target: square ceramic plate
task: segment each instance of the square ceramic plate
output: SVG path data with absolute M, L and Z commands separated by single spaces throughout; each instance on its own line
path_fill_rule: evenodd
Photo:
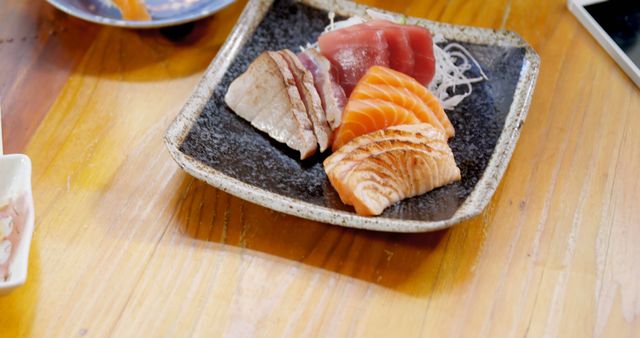
M 264 50 L 295 49 L 309 42 L 314 42 L 329 22 L 328 11 L 332 10 L 341 18 L 363 13 L 368 7 L 345 1 L 295 0 L 255 1 L 250 1 L 228 39 L 206 72 L 203 79 L 166 134 L 165 139 L 171 154 L 180 166 L 190 174 L 218 188 L 248 201 L 282 212 L 317 221 L 350 227 L 393 232 L 421 232 L 442 229 L 479 214 L 490 200 L 508 164 L 529 106 L 539 68 L 539 57 L 519 36 L 511 32 L 450 25 L 408 17 L 408 23 L 423 25 L 452 42 L 460 42 L 477 60 L 490 80 L 474 85 L 474 92 L 453 110 L 447 112 L 456 130 L 456 135 L 450 142 L 457 163 L 461 170 L 462 180 L 417 197 L 405 200 L 389 208 L 380 217 L 364 217 L 356 215 L 351 207 L 343 205 L 328 181 L 322 167 L 323 154 L 303 161 L 297 159 L 298 155 L 254 128 L 231 111 L 224 102 L 224 96 L 230 83 Z M 471 69 L 471 73 L 478 73 L 479 69 Z

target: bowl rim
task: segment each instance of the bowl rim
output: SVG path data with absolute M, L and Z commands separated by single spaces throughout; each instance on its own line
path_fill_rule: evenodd
M 463 203 L 450 218 L 438 221 L 407 220 L 383 217 L 366 217 L 301 201 L 256 187 L 226 175 L 181 152 L 179 148 L 204 108 L 215 88 L 242 47 L 248 40 L 274 1 L 251 0 L 247 5 L 225 43 L 209 66 L 197 87 L 166 132 L 164 139 L 169 152 L 180 167 L 193 176 L 237 197 L 280 212 L 316 221 L 354 228 L 393 232 L 424 232 L 440 230 L 476 216 L 482 212 L 490 201 L 509 163 L 531 103 L 531 99 L 539 71 L 540 57 L 527 42 L 514 32 L 449 24 L 411 17 L 375 8 L 394 17 L 406 19 L 408 23 L 424 25 L 436 34 L 441 34 L 444 38 L 465 42 L 524 48 L 525 52 L 521 73 L 514 94 L 514 99 L 509 110 L 500 136 L 485 170 L 472 191 Z M 339 15 L 348 16 L 365 13 L 371 7 L 346 1 L 316 0 L 297 0 L 299 2 L 324 10 L 332 9 Z
M 124 28 L 139 29 L 148 29 L 159 28 L 183 24 L 201 19 L 211 15 L 225 8 L 237 0 L 215 0 L 203 10 L 194 15 L 178 16 L 163 19 L 142 21 L 136 21 L 120 19 L 115 19 L 89 13 L 81 10 L 73 6 L 68 5 L 65 0 L 45 0 L 50 4 L 56 8 L 70 15 L 93 23 Z

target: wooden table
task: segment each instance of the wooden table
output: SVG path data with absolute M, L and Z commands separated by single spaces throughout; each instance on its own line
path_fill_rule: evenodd
M 187 37 L 176 40 L 176 32 L 135 31 L 97 26 L 68 17 L 41 1 L 6 0 L 0 3 L 0 93 L 7 151 L 27 153 L 32 159 L 37 221 L 27 284 L 0 302 L 0 337 L 100 336 L 129 337 L 217 336 L 508 337 L 640 337 L 640 92 L 559 0 L 494 0 L 364 1 L 379 7 L 440 21 L 513 30 L 522 35 L 542 56 L 542 68 L 530 111 L 511 164 L 490 205 L 481 216 L 443 232 L 409 235 L 376 233 L 320 224 L 277 213 L 232 197 L 184 174 L 166 152 L 161 137 L 225 39 L 244 5 L 242 1 L 199 23 Z

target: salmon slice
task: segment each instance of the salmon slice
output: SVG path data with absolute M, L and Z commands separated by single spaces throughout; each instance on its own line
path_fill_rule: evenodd
M 420 143 L 415 140 L 408 140 L 402 141 L 391 139 L 374 142 L 358 148 L 335 166 L 331 172 L 331 179 L 337 183 L 334 186 L 344 204 L 353 205 L 354 198 L 352 189 L 341 180 L 351 174 L 363 161 L 373 157 L 396 151 L 407 151 L 424 152 L 429 155 L 435 152 L 442 154 L 446 154 L 448 147 L 436 146 L 438 147 L 432 147 L 424 143 Z M 413 183 L 403 188 L 411 196 L 419 194 L 413 190 L 418 186 Z M 384 170 L 383 174 L 390 176 L 394 175 L 394 170 L 388 171 Z
M 431 108 L 424 103 L 422 99 L 409 90 L 404 88 L 381 84 L 373 84 L 363 81 L 357 85 L 350 98 L 357 99 L 369 99 L 376 98 L 395 103 L 413 112 L 420 121 L 428 123 L 440 130 L 445 130 L 440 121 Z
M 325 159 L 323 163 L 326 171 L 333 171 L 334 167 L 340 163 L 345 163 L 345 158 L 358 148 L 359 148 L 374 142 L 379 142 L 388 140 L 407 141 L 438 139 L 446 140 L 446 136 L 442 130 L 434 128 L 425 128 L 420 124 L 403 124 L 389 127 L 383 130 L 379 130 L 356 138 L 347 143 L 331 156 Z
M 387 207 L 403 199 L 419 195 L 441 186 L 460 180 L 460 171 L 456 164 L 451 150 L 442 131 L 438 130 L 429 124 L 414 124 L 409 128 L 392 127 L 356 138 L 326 159 L 324 165 L 327 176 L 345 204 L 353 205 L 358 215 L 371 216 L 381 214 Z
M 347 178 L 347 185 L 353 196 L 352 202 L 357 214 L 368 216 L 380 215 L 389 206 L 404 199 L 422 194 L 441 186 L 460 180 L 460 172 L 455 163 L 453 156 L 449 158 L 411 149 L 402 149 L 387 152 L 371 157 L 359 164 Z
M 355 99 L 348 102 L 343 115 L 343 121 L 336 133 L 332 149 L 335 151 L 354 138 L 365 134 L 391 126 L 403 124 L 414 124 L 421 123 L 414 113 L 392 102 L 386 101 L 379 99 L 369 99 L 355 100 Z
M 413 93 L 421 99 L 433 112 L 440 122 L 446 132 L 447 137 L 452 137 L 456 134 L 453 127 L 437 97 L 422 85 L 411 77 L 404 74 L 382 66 L 373 66 L 366 73 L 361 80 L 362 83 L 379 84 L 405 88 Z
M 143 0 L 112 0 L 113 4 L 120 10 L 123 20 L 146 21 L 152 19 L 146 8 Z
M 430 144 L 431 148 L 444 154 L 450 151 L 447 143 L 444 131 L 434 128 L 424 128 L 421 123 L 411 125 L 402 125 L 394 126 L 358 137 L 354 139 L 345 145 L 338 151 L 324 161 L 324 167 L 326 172 L 336 177 L 343 177 L 359 162 L 369 156 L 374 155 L 392 149 L 410 147 L 417 144 L 426 143 L 433 139 L 444 141 Z M 348 190 L 343 189 L 339 184 L 334 186 L 339 193 L 341 199 L 344 204 L 351 205 Z

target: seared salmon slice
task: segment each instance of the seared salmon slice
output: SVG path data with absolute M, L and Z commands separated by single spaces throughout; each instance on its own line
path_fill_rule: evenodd
M 449 147 L 444 133 L 427 123 L 408 126 L 395 126 L 355 138 L 326 159 L 324 163 L 325 170 L 332 185 L 336 190 L 345 204 L 353 205 L 358 215 L 371 216 L 381 214 L 387 207 L 403 199 L 423 194 L 438 187 L 460 180 L 460 171 L 455 162 L 452 151 Z

